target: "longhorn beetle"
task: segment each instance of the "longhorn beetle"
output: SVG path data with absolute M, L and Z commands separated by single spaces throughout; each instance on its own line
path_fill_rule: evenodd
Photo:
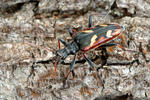
M 74 57 L 72 61 L 70 66 L 70 70 L 66 77 L 66 79 L 67 79 L 70 73 L 71 71 L 72 73 L 76 60 L 76 55 L 78 51 L 82 51 L 82 54 L 84 58 L 89 64 L 93 69 L 94 65 L 92 61 L 88 58 L 85 55 L 86 52 L 93 49 L 100 47 L 100 48 L 104 48 L 110 46 L 115 46 L 115 45 L 121 48 L 121 49 L 125 49 L 123 47 L 116 43 L 109 43 L 121 34 L 125 29 L 124 27 L 118 24 L 105 24 L 94 26 L 92 26 L 92 15 L 90 15 L 89 18 L 88 28 L 78 32 L 74 32 L 70 27 L 69 30 L 70 36 L 72 37 L 73 41 L 69 43 L 68 43 L 62 39 L 58 39 L 59 50 L 55 51 L 56 56 L 54 57 L 56 61 L 55 62 L 55 74 L 56 72 L 56 67 L 58 63 L 62 63 L 66 58 L 66 57 L 70 55 L 74 55 Z M 60 48 L 60 41 L 63 45 L 64 43 L 65 48 L 61 49 Z

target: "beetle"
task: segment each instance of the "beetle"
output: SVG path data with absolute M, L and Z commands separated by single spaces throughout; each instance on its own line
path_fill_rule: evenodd
M 72 73 L 76 60 L 76 56 L 77 52 L 82 51 L 82 54 L 84 58 L 89 64 L 93 69 L 94 65 L 92 61 L 88 58 L 87 58 L 85 54 L 86 52 L 94 49 L 99 47 L 101 48 L 105 48 L 109 46 L 118 46 L 122 49 L 124 49 L 123 47 L 116 43 L 109 43 L 116 38 L 125 30 L 124 26 L 117 24 L 103 24 L 95 26 L 92 26 L 92 15 L 90 15 L 89 18 L 88 28 L 77 32 L 73 31 L 70 27 L 69 29 L 69 33 L 72 38 L 72 41 L 68 43 L 62 39 L 58 39 L 58 42 L 59 50 L 55 51 L 56 56 L 53 58 L 56 60 L 55 63 L 55 74 L 56 72 L 56 68 L 58 63 L 62 63 L 69 55 L 74 55 L 74 57 L 72 61 L 70 66 L 70 70 L 67 75 L 66 78 L 67 79 L 70 73 L 71 71 Z M 61 43 L 66 47 L 62 49 L 60 49 L 60 43 Z

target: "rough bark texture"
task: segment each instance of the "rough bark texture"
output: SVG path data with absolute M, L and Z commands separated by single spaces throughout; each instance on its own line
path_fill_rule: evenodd
M 1 0 L 0 3 L 0 100 L 29 100 L 33 99 L 46 100 L 101 100 L 148 100 L 150 97 L 150 0 Z M 54 66 L 53 62 L 45 63 L 33 63 L 39 61 L 45 61 L 52 58 L 54 55 L 51 50 L 58 49 L 57 42 L 57 38 L 62 38 L 67 41 L 71 41 L 71 37 L 69 35 L 68 30 L 70 26 L 79 30 L 86 28 L 88 24 L 88 17 L 93 13 L 93 23 L 94 25 L 106 23 L 118 23 L 125 26 L 125 31 L 119 38 L 114 41 L 121 44 L 126 48 L 133 51 L 122 51 L 119 47 L 107 48 L 107 52 L 102 50 L 98 50 L 90 51 L 87 55 L 89 58 L 94 59 L 95 55 L 98 57 L 93 61 L 99 66 L 105 59 L 107 62 L 98 72 L 91 70 L 89 64 L 82 62 L 76 64 L 74 70 L 75 76 L 70 76 L 66 83 L 63 80 L 69 70 L 69 65 L 58 64 L 57 69 L 57 74 L 55 79 L 54 74 Z M 131 62 L 136 59 L 136 62 L 128 65 L 114 65 L 109 63 L 120 62 Z M 64 61 L 70 63 L 74 56 L 70 56 Z M 79 53 L 78 55 L 78 60 L 82 59 Z M 110 13 L 107 15 L 108 10 Z

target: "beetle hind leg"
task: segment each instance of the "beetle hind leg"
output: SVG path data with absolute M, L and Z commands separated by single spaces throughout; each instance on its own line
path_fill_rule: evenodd
M 104 48 L 113 46 L 117 46 L 118 47 L 124 51 L 128 51 L 137 52 L 134 50 L 132 50 L 124 48 L 124 47 L 117 43 L 107 43 L 105 44 L 100 46 L 100 48 Z

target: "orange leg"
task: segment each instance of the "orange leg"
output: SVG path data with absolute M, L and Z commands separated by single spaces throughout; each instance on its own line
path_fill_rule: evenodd
M 136 52 L 137 52 L 137 51 L 129 49 L 126 49 L 119 44 L 117 44 L 118 47 L 125 51 Z
M 113 46 L 117 46 L 123 50 L 124 51 L 132 51 L 136 52 L 134 50 L 130 50 L 126 49 L 122 46 L 120 44 L 114 43 L 107 43 L 105 44 L 100 46 L 99 48 L 104 48 Z
M 117 46 L 123 50 L 126 51 L 124 47 L 119 44 L 115 45 Z

